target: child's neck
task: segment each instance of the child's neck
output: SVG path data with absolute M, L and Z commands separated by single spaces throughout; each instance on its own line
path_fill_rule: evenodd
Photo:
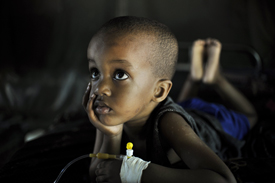
M 124 124 L 124 131 L 126 134 L 128 138 L 128 141 L 133 143 L 134 145 L 134 156 L 144 159 L 146 159 L 146 130 L 145 126 L 146 122 L 145 120 L 144 124 Z
M 146 138 L 145 129 L 144 127 L 146 123 L 146 121 L 138 123 L 125 123 L 123 128 L 129 139 L 133 141 L 137 140 L 141 140 Z
M 147 123 L 146 123 L 150 116 L 152 112 L 158 104 L 159 103 L 151 103 L 151 108 L 148 113 L 149 114 L 144 116 L 147 116 L 143 118 L 135 121 L 130 121 L 126 123 L 124 123 L 123 128 L 124 131 L 127 137 L 128 142 L 132 142 L 134 145 L 134 156 L 140 157 L 140 158 L 144 159 L 148 158 L 146 156 L 146 144 L 147 132 L 148 128 Z
M 159 104 L 151 101 L 149 105 L 147 107 L 147 111 L 143 117 L 137 120 L 129 121 L 125 123 L 124 124 L 123 129 L 124 131 L 127 135 L 130 141 L 131 140 L 141 140 L 146 139 L 146 123 L 150 116 L 152 112 L 156 107 Z

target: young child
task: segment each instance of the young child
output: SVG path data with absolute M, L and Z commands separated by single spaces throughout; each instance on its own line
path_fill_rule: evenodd
M 178 46 L 176 38 L 165 25 L 145 18 L 131 17 L 118 17 L 109 21 L 94 35 L 89 44 L 87 54 L 91 79 L 83 99 L 83 103 L 91 123 L 97 128 L 94 149 L 94 153 L 125 154 L 125 147 L 127 142 L 132 142 L 134 146 L 134 157 L 122 160 L 108 160 L 92 159 L 90 167 L 90 173 L 92 181 L 97 182 L 183 182 L 203 182 L 232 183 L 236 182 L 232 173 L 220 158 L 201 139 L 200 128 L 189 114 L 181 107 L 173 102 L 171 98 L 167 97 L 172 86 L 171 79 L 175 71 L 178 53 Z M 225 79 L 218 74 L 218 54 L 211 54 L 220 50 L 220 44 L 214 40 L 195 41 L 193 49 L 191 76 L 187 82 L 186 87 L 180 99 L 185 99 L 191 96 L 193 88 L 197 80 L 202 80 L 207 83 L 220 83 L 217 88 L 222 91 L 230 88 L 233 92 L 237 93 L 226 81 L 220 82 L 218 78 Z M 210 58 L 204 75 L 201 60 L 205 47 Z M 176 166 L 179 159 L 182 166 Z M 229 93 L 227 98 L 231 99 Z

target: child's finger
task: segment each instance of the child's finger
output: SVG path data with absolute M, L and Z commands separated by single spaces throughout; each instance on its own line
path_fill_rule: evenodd
M 98 120 L 94 112 L 93 107 L 94 100 L 96 96 L 94 95 L 96 94 L 92 94 L 88 101 L 86 108 L 87 113 L 92 123 L 93 122 L 98 122 Z
M 95 98 L 95 94 L 91 94 L 93 95 L 89 96 L 89 99 L 86 106 L 86 110 L 88 111 L 92 110 L 93 104 Z
M 101 175 L 96 177 L 96 182 L 108 182 L 105 180 L 109 180 L 106 178 L 106 175 Z
M 91 85 L 90 82 L 89 82 L 86 90 L 84 95 L 83 96 L 82 100 L 82 104 L 85 110 L 86 110 L 87 104 L 88 102 L 91 89 Z

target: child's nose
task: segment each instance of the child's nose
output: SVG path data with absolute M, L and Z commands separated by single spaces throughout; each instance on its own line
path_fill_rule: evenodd
M 94 93 L 97 95 L 101 96 L 105 95 L 107 96 L 111 96 L 111 91 L 110 87 L 111 85 L 110 81 L 107 80 L 109 79 L 103 79 L 100 81 L 98 81 L 97 86 L 96 85 Z

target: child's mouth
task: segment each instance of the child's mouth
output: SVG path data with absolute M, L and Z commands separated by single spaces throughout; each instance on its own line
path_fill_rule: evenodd
M 97 106 L 96 108 L 96 112 L 99 114 L 108 114 L 111 110 L 109 107 L 105 106 Z
M 100 102 L 96 102 L 95 105 L 95 111 L 99 114 L 101 115 L 108 114 L 112 109 L 105 104 L 106 103 Z

